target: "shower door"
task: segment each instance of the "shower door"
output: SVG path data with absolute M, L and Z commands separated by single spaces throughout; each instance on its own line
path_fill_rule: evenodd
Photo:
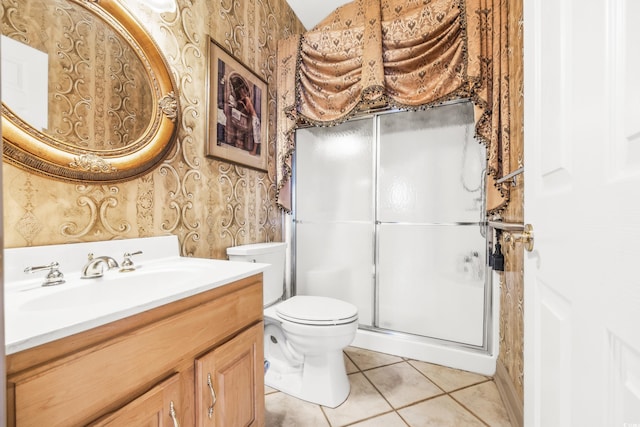
M 473 137 L 474 127 L 471 103 L 441 106 L 428 111 L 384 115 L 379 118 L 379 168 L 377 176 L 378 199 L 377 208 L 377 312 L 376 325 L 381 328 L 478 346 L 484 345 L 485 263 L 486 243 L 480 226 L 483 200 L 484 149 Z
M 295 205 L 295 293 L 299 295 L 330 296 L 350 302 L 358 307 L 360 325 L 373 326 L 374 278 L 372 268 L 374 262 L 373 213 L 374 147 L 372 143 L 374 132 L 372 120 L 354 120 L 335 127 L 297 130 L 297 145 L 295 161 L 294 201 Z
M 433 338 L 481 347 L 484 342 L 486 285 L 485 280 L 486 241 L 481 233 L 485 156 L 483 147 L 473 137 L 473 115 L 471 103 L 444 106 L 420 112 L 391 113 L 352 121 L 330 128 L 311 128 L 297 131 L 294 184 L 294 266 L 294 288 L 296 294 L 330 296 L 348 301 L 358 306 L 360 328 Z

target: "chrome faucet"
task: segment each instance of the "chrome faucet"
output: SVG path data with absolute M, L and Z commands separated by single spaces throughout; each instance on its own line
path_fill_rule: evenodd
M 104 267 L 106 264 L 107 269 L 118 268 L 119 266 L 118 262 L 114 258 L 107 256 L 94 257 L 92 253 L 88 253 L 88 261 L 86 265 L 82 268 L 81 278 L 95 278 L 102 277 L 104 273 Z

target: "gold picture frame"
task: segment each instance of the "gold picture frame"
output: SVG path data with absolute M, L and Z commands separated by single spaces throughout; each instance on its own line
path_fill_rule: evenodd
M 268 118 L 267 83 L 211 39 L 210 44 L 209 61 L 209 138 L 206 147 L 206 155 L 266 172 L 267 168 Z

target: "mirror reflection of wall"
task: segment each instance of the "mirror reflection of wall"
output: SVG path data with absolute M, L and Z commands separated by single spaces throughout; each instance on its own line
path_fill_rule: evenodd
M 23 115 L 21 107 L 5 96 L 5 75 L 11 76 L 11 71 L 3 70 L 3 101 L 5 105 L 31 126 L 67 144 L 86 149 L 107 150 L 125 147 L 141 137 L 151 121 L 149 105 L 153 101 L 150 84 L 144 66 L 127 41 L 101 19 L 79 3 L 69 0 L 2 0 L 2 33 L 13 40 L 30 46 L 48 58 L 48 66 L 38 65 L 35 72 L 48 78 L 48 117 L 44 126 L 39 122 L 33 122 L 30 114 Z M 39 100 L 29 104 L 41 104 Z
M 48 125 L 48 55 L 34 48 L 2 35 L 1 40 L 2 62 L 2 84 L 1 88 L 2 100 L 6 105 L 10 105 L 14 112 L 38 131 L 45 131 Z

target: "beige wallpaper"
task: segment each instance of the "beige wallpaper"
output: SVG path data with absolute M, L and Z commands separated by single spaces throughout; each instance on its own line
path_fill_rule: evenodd
M 156 40 L 167 59 L 178 86 L 181 110 L 176 147 L 169 157 L 150 174 L 128 182 L 109 185 L 87 185 L 67 183 L 33 174 L 4 163 L 3 174 L 5 247 L 17 247 L 140 237 L 174 234 L 179 236 L 182 255 L 224 259 L 226 247 L 244 243 L 278 240 L 282 238 L 282 217 L 275 205 L 275 151 L 274 134 L 276 45 L 278 38 L 305 31 L 284 0 L 211 1 L 178 0 L 178 10 L 174 13 L 159 14 L 133 1 L 126 3 Z M 204 157 L 207 134 L 207 58 L 210 35 L 269 83 L 269 113 L 268 173 L 260 172 Z
M 275 206 L 275 90 L 276 46 L 278 38 L 305 31 L 284 0 L 222 0 L 210 2 L 178 0 L 178 12 L 159 15 L 139 5 L 132 10 L 145 24 L 163 50 L 179 87 L 181 114 L 176 148 L 169 158 L 152 173 L 130 182 L 111 185 L 85 185 L 71 184 L 35 175 L 5 164 L 3 176 L 5 247 L 17 247 L 174 234 L 179 236 L 182 255 L 224 259 L 226 247 L 238 244 L 282 239 L 281 214 Z M 207 56 L 210 35 L 269 83 L 269 155 L 268 174 L 204 157 L 207 129 Z M 522 397 L 523 382 L 523 256 L 521 246 L 512 251 L 506 246 L 506 270 L 502 277 L 500 360 L 505 366 Z M 510 53 L 512 108 L 511 139 L 513 170 L 523 163 L 522 112 L 522 0 L 510 0 Z M 521 177 L 512 192 L 510 206 L 504 214 L 506 220 L 523 221 L 523 181 Z
M 505 271 L 501 276 L 500 354 L 498 359 L 505 367 L 521 399 L 523 399 L 524 363 L 524 304 L 523 273 L 524 253 L 521 243 L 511 247 L 507 244 L 503 244 L 505 256 Z M 509 0 L 509 53 L 511 108 L 510 132 L 511 138 L 511 170 L 516 170 L 524 165 L 523 88 L 523 63 L 522 0 Z M 522 174 L 516 179 L 517 185 L 511 189 L 511 199 L 508 207 L 502 215 L 505 222 L 521 223 L 524 218 L 524 178 Z

